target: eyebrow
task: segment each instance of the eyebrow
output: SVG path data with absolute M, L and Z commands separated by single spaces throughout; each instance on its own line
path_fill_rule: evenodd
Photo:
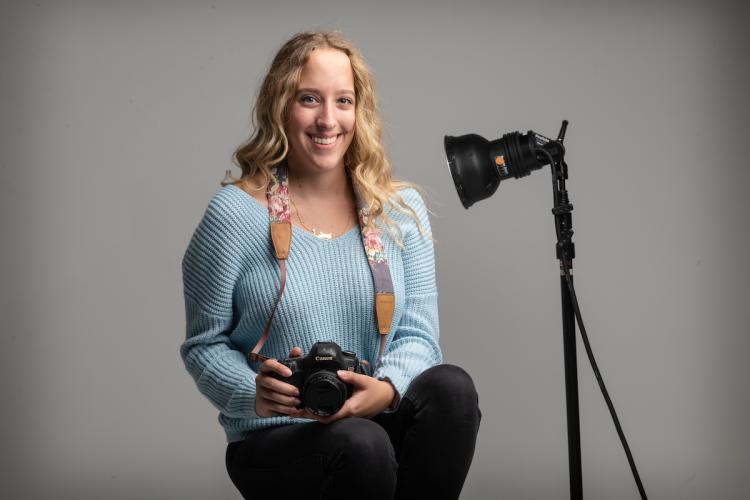
M 320 94 L 320 90 L 313 88 L 302 88 L 298 89 L 297 94 L 303 93 L 304 92 L 308 92 Z M 343 90 L 339 90 L 337 93 L 340 95 L 348 95 L 354 97 L 356 93 L 352 90 L 345 89 Z

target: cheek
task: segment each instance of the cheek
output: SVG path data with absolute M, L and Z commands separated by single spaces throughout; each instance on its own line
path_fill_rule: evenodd
M 354 112 L 350 112 L 352 113 L 347 113 L 342 121 L 345 125 L 345 128 L 347 132 L 352 133 L 354 132 L 356 120 L 356 116 Z
M 309 114 L 306 109 L 294 105 L 289 115 L 289 119 L 286 128 L 291 132 L 299 132 L 305 130 L 308 125 L 310 121 Z

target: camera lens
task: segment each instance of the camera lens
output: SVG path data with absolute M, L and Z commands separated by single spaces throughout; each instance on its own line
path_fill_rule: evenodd
M 335 414 L 343 405 L 346 399 L 347 392 L 345 384 L 338 378 L 336 374 L 326 371 L 319 371 L 308 376 L 303 388 L 302 395 L 303 402 L 306 408 L 313 413 L 319 416 L 327 416 Z

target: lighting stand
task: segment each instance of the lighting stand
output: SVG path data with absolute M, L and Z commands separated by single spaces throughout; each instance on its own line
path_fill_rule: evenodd
M 557 237 L 556 254 L 560 264 L 560 279 L 565 380 L 570 491 L 570 500 L 582 500 L 582 477 L 579 410 L 575 324 L 575 314 L 566 275 L 566 269 L 572 284 L 573 260 L 575 256 L 575 248 L 572 239 L 572 213 L 573 207 L 568 198 L 565 182 L 568 176 L 562 144 L 567 126 L 567 121 L 564 121 L 557 139 L 562 151 L 557 161 L 548 154 L 552 173 L 554 205 L 553 210 Z M 545 150 L 536 150 L 545 154 Z

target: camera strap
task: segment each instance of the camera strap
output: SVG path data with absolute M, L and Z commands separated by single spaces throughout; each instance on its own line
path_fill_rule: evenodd
M 390 270 L 381 237 L 381 231 L 374 222 L 370 225 L 368 206 L 354 184 L 353 185 L 363 245 L 371 272 L 374 286 L 376 323 L 380 338 L 380 346 L 378 358 L 378 365 L 383 355 L 386 339 L 390 329 L 395 309 L 395 295 Z M 291 249 L 292 229 L 288 183 L 288 171 L 286 161 L 272 169 L 272 178 L 267 189 L 268 208 L 271 236 L 275 254 L 280 266 L 280 284 L 278 293 L 270 315 L 262 335 L 248 356 L 250 360 L 262 362 L 270 358 L 258 354 L 269 336 L 271 326 L 275 313 L 284 291 L 286 278 L 286 263 Z

